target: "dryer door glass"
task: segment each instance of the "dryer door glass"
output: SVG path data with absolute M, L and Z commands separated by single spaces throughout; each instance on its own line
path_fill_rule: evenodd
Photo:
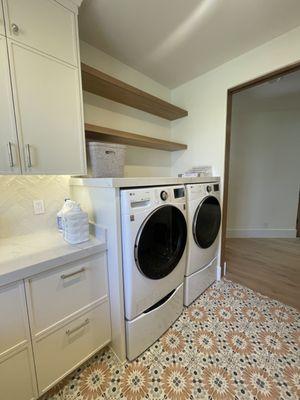
M 135 261 L 141 272 L 147 277 L 151 279 L 160 279 L 171 273 L 179 262 L 183 254 L 185 248 L 187 237 L 187 229 L 185 217 L 177 207 L 170 205 L 166 205 L 157 209 L 146 219 L 141 227 L 135 243 Z
M 216 198 L 212 196 L 208 196 L 200 203 L 196 211 L 194 218 L 193 227 L 193 231 L 194 239 L 198 246 L 202 248 L 209 248 L 214 242 L 218 235 L 219 230 L 221 221 L 221 208 L 219 202 Z

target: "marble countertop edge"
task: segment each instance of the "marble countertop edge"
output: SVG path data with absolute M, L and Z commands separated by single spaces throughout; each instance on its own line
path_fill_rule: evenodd
M 54 268 L 106 251 L 106 246 L 105 235 L 97 237 L 91 236 L 89 241 L 75 245 L 71 245 L 65 242 L 61 234 L 56 232 L 47 232 L 31 234 L 0 239 L 0 286 L 24 279 L 48 270 Z

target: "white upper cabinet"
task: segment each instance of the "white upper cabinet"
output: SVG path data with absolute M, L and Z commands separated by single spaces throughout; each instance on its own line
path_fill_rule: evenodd
M 1 35 L 5 35 L 5 32 L 4 19 L 2 5 L 1 0 L 0 1 L 0 35 L 3 34 Z
M 81 175 L 86 173 L 85 139 L 83 116 L 82 94 L 78 40 L 77 9 L 74 2 L 66 0 L 2 0 L 6 33 L 3 29 L 4 36 L 0 35 L 0 162 L 0 173 L 49 174 L 60 174 Z
M 7 19 L 7 34 L 10 38 L 53 56 L 74 65 L 78 65 L 77 35 L 77 16 L 71 11 L 62 6 L 53 0 L 4 0 L 4 8 Z
M 8 41 L 14 98 L 21 157 L 23 162 L 25 174 L 81 174 L 85 172 L 85 151 L 82 122 L 81 99 L 81 92 L 79 76 L 79 72 L 77 68 L 30 49 L 16 42 Z
M 17 136 L 15 122 L 10 77 L 7 53 L 6 38 L 0 35 L 0 110 L 0 174 L 18 174 L 21 172 L 20 167 Z

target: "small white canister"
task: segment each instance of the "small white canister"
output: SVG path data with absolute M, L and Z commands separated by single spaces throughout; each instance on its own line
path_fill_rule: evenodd
M 88 213 L 83 211 L 78 203 L 72 202 L 68 209 L 63 214 L 63 227 L 64 229 L 63 234 L 65 241 L 71 244 L 76 244 L 84 242 L 89 240 L 89 226 Z

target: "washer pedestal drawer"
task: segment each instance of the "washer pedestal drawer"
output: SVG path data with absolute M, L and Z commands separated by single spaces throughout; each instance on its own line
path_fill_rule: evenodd
M 130 321 L 126 321 L 126 332 L 127 354 L 127 358 L 131 360 L 135 359 L 158 339 L 172 324 L 180 315 L 183 309 L 183 284 L 181 284 L 167 300 L 156 308 L 153 309 L 140 315 L 136 318 Z
M 185 277 L 184 290 L 184 306 L 188 306 L 202 293 L 216 280 L 217 268 L 217 257 L 212 262 L 202 269 L 189 276 Z

